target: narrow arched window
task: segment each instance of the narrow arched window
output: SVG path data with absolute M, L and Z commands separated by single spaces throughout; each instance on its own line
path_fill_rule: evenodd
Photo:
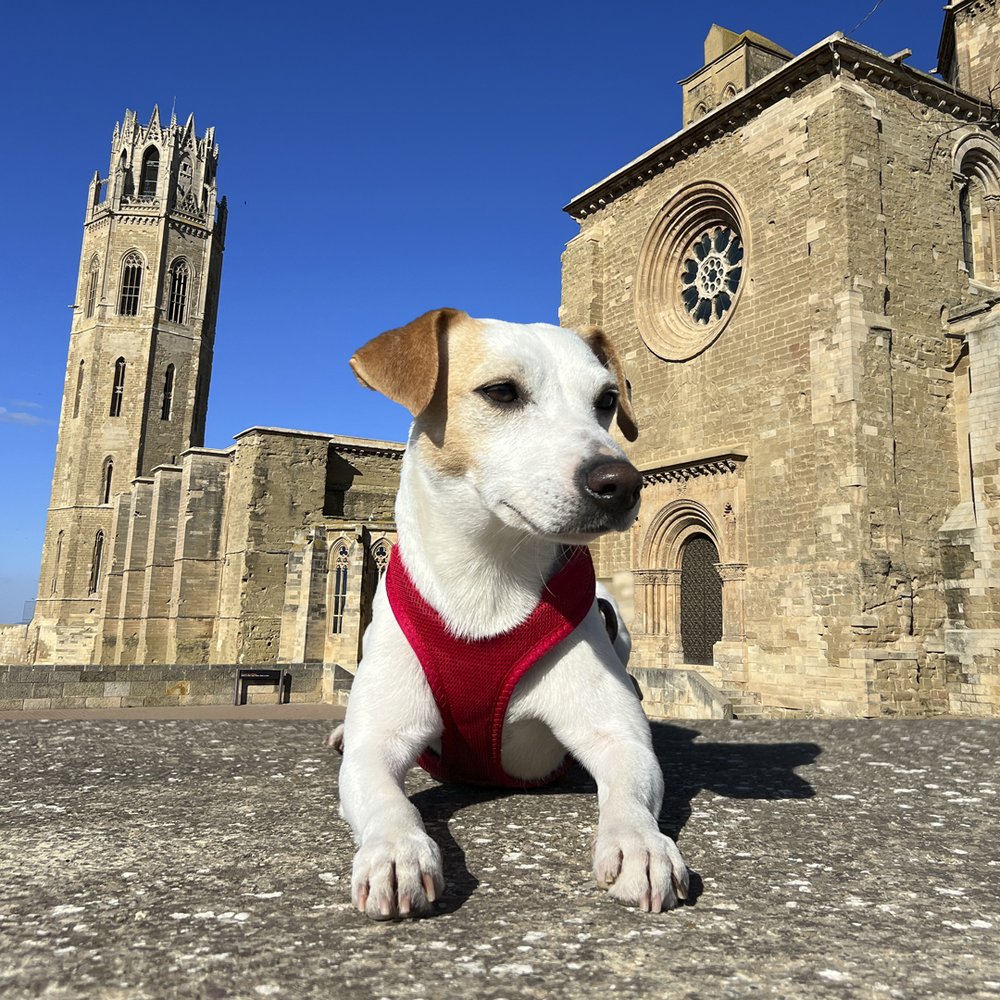
M 101 499 L 101 504 L 110 504 L 112 496 L 113 470 L 114 466 L 113 459 L 109 457 L 105 463 Z
M 344 619 L 344 610 L 346 605 L 349 557 L 349 552 L 346 546 L 342 544 L 336 551 L 331 613 L 331 634 L 339 634 L 343 631 Z
M 129 167 L 128 158 L 126 151 L 122 149 L 119 165 L 122 177 L 121 184 L 121 193 L 123 197 L 131 197 L 134 193 L 133 176 L 131 168 Z
M 75 393 L 74 397 L 73 418 L 77 418 L 79 415 L 84 378 L 85 366 L 85 362 L 81 360 L 79 366 Z
M 388 547 L 384 541 L 381 541 L 374 547 L 373 552 L 378 578 L 379 580 L 383 576 L 386 570 L 389 558 L 389 551 Z
M 159 151 L 155 146 L 151 146 L 143 153 L 140 181 L 140 196 L 144 198 L 153 198 L 156 193 L 160 159 Z
M 169 364 L 166 370 L 164 378 L 163 399 L 161 413 L 161 420 L 165 420 L 169 421 L 171 418 L 175 368 L 173 364 Z
M 130 251 L 125 257 L 122 262 L 119 304 L 118 313 L 123 316 L 134 316 L 138 314 L 143 271 L 143 260 L 137 251 Z
M 170 284 L 168 306 L 168 320 L 180 324 L 185 323 L 189 272 L 186 261 L 182 260 L 177 261 L 172 265 L 170 275 Z
M 123 397 L 125 376 L 126 370 L 126 363 L 124 358 L 120 357 L 115 364 L 115 370 L 110 409 L 110 416 L 117 417 L 121 416 Z
M 89 586 L 88 593 L 92 595 L 97 594 L 100 586 L 102 564 L 103 558 L 104 536 L 103 530 L 98 530 L 95 538 L 89 582 Z
M 94 315 L 99 278 L 99 259 L 95 256 L 91 262 L 88 277 L 86 293 L 86 301 L 85 314 L 88 318 Z
M 973 246 L 973 233 L 971 213 L 971 204 L 969 184 L 967 183 L 962 186 L 959 196 L 959 207 L 961 220 L 963 261 L 967 272 L 970 278 L 975 278 L 975 258 Z
M 55 594 L 57 587 L 61 563 L 63 540 L 64 532 L 60 531 L 57 536 L 54 562 L 50 584 L 50 596 Z

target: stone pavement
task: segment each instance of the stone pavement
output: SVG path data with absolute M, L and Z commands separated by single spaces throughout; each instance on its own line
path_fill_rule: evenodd
M 336 811 L 338 757 L 322 744 L 330 722 L 300 717 L 36 720 L 0 722 L 0 996 L 132 1000 L 152 998 L 518 998 L 522 997 L 725 998 L 733 997 L 1000 998 L 1000 722 L 958 720 L 703 722 L 653 726 L 670 791 L 662 822 L 678 839 L 695 874 L 695 900 L 676 912 L 653 916 L 617 907 L 592 884 L 587 857 L 597 812 L 592 784 L 578 771 L 555 791 L 508 795 L 441 786 L 413 771 L 408 788 L 444 850 L 449 888 L 437 916 L 413 922 L 370 924 L 349 906 L 350 838 Z

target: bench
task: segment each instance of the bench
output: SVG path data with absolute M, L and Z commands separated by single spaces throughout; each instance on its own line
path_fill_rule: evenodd
M 234 705 L 247 705 L 248 689 L 250 685 L 258 685 L 277 686 L 277 704 L 287 704 L 290 700 L 292 676 L 289 670 L 280 667 L 270 668 L 253 667 L 251 668 L 238 668 L 236 675 L 234 694 Z

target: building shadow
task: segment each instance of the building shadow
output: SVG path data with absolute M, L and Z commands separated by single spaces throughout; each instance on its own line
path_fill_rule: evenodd
M 814 763 L 823 749 L 816 743 L 700 742 L 698 729 L 662 722 L 652 722 L 653 749 L 663 769 L 666 792 L 658 823 L 662 831 L 680 844 L 684 828 L 691 815 L 693 799 L 704 790 L 732 799 L 778 800 L 811 798 L 815 793 L 813 786 L 795 770 Z M 447 882 L 445 897 L 438 902 L 438 913 L 455 912 L 473 895 L 479 883 L 466 864 L 465 851 L 450 832 L 449 822 L 457 813 L 470 806 L 516 795 L 596 794 L 596 783 L 582 767 L 574 765 L 564 780 L 554 786 L 523 792 L 440 784 L 416 792 L 411 798 L 424 820 L 428 833 L 442 849 Z M 688 905 L 694 905 L 702 891 L 702 879 L 692 870 Z

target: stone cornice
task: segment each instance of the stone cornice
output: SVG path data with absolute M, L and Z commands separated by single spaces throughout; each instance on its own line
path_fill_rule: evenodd
M 838 33 L 818 43 L 802 54 L 574 198 L 563 210 L 579 221 L 599 211 L 608 204 L 700 149 L 758 116 L 763 110 L 823 75 L 842 76 L 871 81 L 879 86 L 904 92 L 913 100 L 958 118 L 993 129 L 998 126 L 991 108 L 983 102 L 954 88 L 946 82 L 898 61 L 893 62 L 881 53 L 846 38 Z
M 658 464 L 640 468 L 644 486 L 666 483 L 681 482 L 706 476 L 722 476 L 739 474 L 748 457 L 745 453 L 733 450 L 722 452 L 682 458 L 670 464 Z
M 272 427 L 255 426 L 245 430 L 234 436 L 234 440 L 240 441 L 243 437 L 268 435 L 327 440 L 336 451 L 360 454 L 376 454 L 391 457 L 401 458 L 406 446 L 401 443 L 381 440 L 332 435 L 319 432 Z
M 338 454 L 364 454 L 401 460 L 405 450 L 405 446 L 380 446 L 374 442 L 370 445 L 353 444 L 355 445 L 340 444 L 335 440 L 330 443 Z

